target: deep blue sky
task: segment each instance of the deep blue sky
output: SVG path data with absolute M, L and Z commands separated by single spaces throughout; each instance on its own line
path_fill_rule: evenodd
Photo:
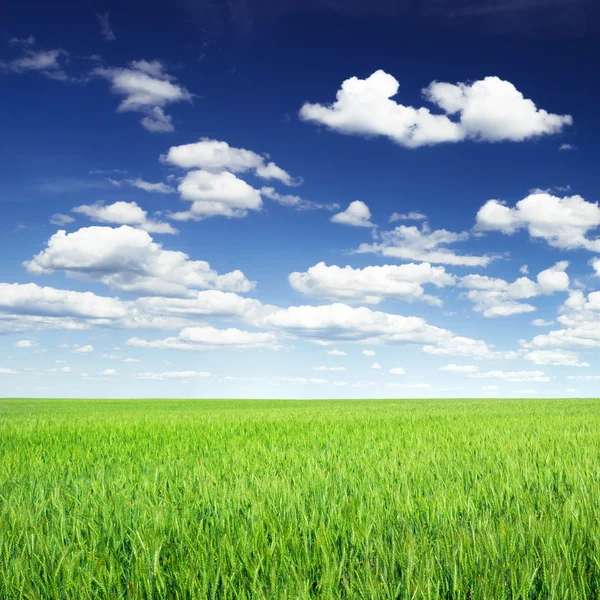
M 510 357 L 475 351 L 421 352 L 423 338 L 397 340 L 375 331 L 359 336 L 352 322 L 342 336 L 331 323 L 318 335 L 305 323 L 302 330 L 287 327 L 274 317 L 195 315 L 156 329 L 56 312 L 49 321 L 32 287 L 0 307 L 0 367 L 2 388 L 8 395 L 341 396 L 529 394 L 568 395 L 593 393 L 593 381 L 567 378 L 594 375 L 595 318 L 594 310 L 563 308 L 566 298 L 595 292 L 594 245 L 575 240 L 580 220 L 564 199 L 578 194 L 592 209 L 597 199 L 600 80 L 596 72 L 600 43 L 596 6 L 582 1 L 464 2 L 411 3 L 374 2 L 194 2 L 145 2 L 9 2 L 0 16 L 3 47 L 0 53 L 1 211 L 2 256 L 0 282 L 93 293 L 131 303 L 147 294 L 107 285 L 106 278 L 124 266 L 67 268 L 59 260 L 51 271 L 39 275 L 21 265 L 42 251 L 60 228 L 70 234 L 92 226 L 115 229 L 126 221 L 94 221 L 72 208 L 133 201 L 148 214 L 181 230 L 178 236 L 150 233 L 154 241 L 208 263 L 220 274 L 240 269 L 255 289 L 218 288 L 279 307 L 340 303 L 386 314 L 424 318 L 428 324 L 516 355 Z M 424 99 L 421 90 L 434 81 L 468 85 L 491 76 L 510 83 L 539 109 L 573 118 L 554 132 L 538 131 L 521 140 L 467 140 L 408 148 L 381 135 L 358 135 L 298 118 L 305 102 L 330 105 L 345 79 L 365 79 L 380 69 L 400 82 L 396 103 L 443 112 Z M 262 196 L 262 210 L 249 210 L 245 217 L 174 221 L 170 215 L 190 206 L 175 192 L 188 171 L 159 160 L 169 149 L 205 138 L 264 155 L 304 183 L 294 187 L 226 167 L 257 190 L 266 185 L 320 204 L 338 203 L 340 209 L 300 211 Z M 327 294 L 302 293 L 288 282 L 290 272 L 304 272 L 321 262 L 355 269 L 427 262 L 455 279 L 440 289 L 426 283 L 425 293 L 443 300 L 443 306 L 386 293 L 377 302 L 344 296 L 332 274 Z M 149 106 L 132 112 L 116 112 L 123 96 L 111 92 L 109 77 L 92 72 L 99 68 L 115 73 L 139 60 L 160 61 L 166 79 L 191 94 L 191 100 L 164 104 L 175 131 L 153 134 L 139 125 Z M 423 221 L 387 222 L 392 212 L 426 214 L 429 229 L 464 233 L 465 241 L 440 244 L 460 255 L 499 255 L 487 265 L 474 266 L 438 262 L 431 256 L 402 258 L 378 253 L 353 253 L 360 244 L 377 244 L 396 226 L 422 227 Z M 535 221 L 521 222 L 512 233 L 498 224 L 475 228 L 478 211 L 492 198 L 513 206 L 539 188 L 566 207 L 567 230 L 560 243 L 552 237 L 564 226 L 562 212 L 544 235 L 535 235 Z M 144 348 L 124 343 L 132 337 L 148 340 L 174 338 L 186 327 L 206 326 L 274 336 L 268 343 L 251 344 L 202 342 L 191 350 Z M 538 273 L 567 260 L 568 286 L 540 287 L 526 297 L 508 289 L 525 263 L 533 286 Z M 471 273 L 499 279 L 502 298 L 486 298 L 483 308 L 465 295 L 475 288 L 463 278 Z M 368 205 L 376 229 L 329 221 L 356 199 Z M 24 68 L 20 60 L 58 49 L 60 68 Z M 122 182 L 137 178 L 171 186 L 172 194 L 150 193 Z M 526 303 L 530 307 L 500 315 L 483 312 L 497 303 Z M 534 318 L 555 321 L 562 313 L 571 320 L 542 328 L 530 325 Z M 107 15 L 114 39 L 101 35 L 97 14 Z M 438 371 L 448 364 L 475 367 L 469 371 Z M 341 366 L 347 371 L 316 372 L 313 366 Z M 92 353 L 74 353 L 74 344 L 94 346 Z M 55 214 L 69 215 L 74 221 L 57 226 Z M 215 285 L 191 286 L 182 298 Z M 571 331 L 575 322 L 584 323 L 585 334 Z M 595 222 L 583 232 L 593 242 Z M 361 352 L 371 346 L 377 353 L 372 359 Z M 533 338 L 565 330 L 550 340 Z M 407 374 L 393 377 L 392 368 L 402 368 Z M 334 348 L 348 356 L 327 355 Z M 369 277 L 361 290 L 369 296 Z M 68 319 L 82 327 L 72 331 Z M 106 179 L 122 181 L 118 188 Z

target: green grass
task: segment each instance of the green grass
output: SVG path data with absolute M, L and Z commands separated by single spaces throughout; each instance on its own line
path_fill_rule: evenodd
M 299 599 L 303 598 L 498 599 L 552 598 L 558 600 L 600 598 L 600 402 L 595 400 L 299 401 L 160 401 L 8 400 L 0 400 L 0 598 L 191 598 Z

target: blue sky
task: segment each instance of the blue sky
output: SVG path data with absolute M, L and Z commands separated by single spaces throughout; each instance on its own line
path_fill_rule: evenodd
M 411 3 L 241 0 L 226 3 L 183 1 L 142 3 L 14 3 L 2 24 L 0 60 L 0 129 L 2 136 L 0 307 L 0 387 L 2 396 L 113 397 L 333 397 L 594 396 L 600 373 L 596 356 L 600 340 L 600 254 L 597 173 L 598 98 L 596 8 L 585 1 L 464 2 L 453 0 L 415 9 Z

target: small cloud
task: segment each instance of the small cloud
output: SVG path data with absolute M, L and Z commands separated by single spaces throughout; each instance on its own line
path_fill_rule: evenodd
M 330 220 L 332 223 L 343 224 L 356 227 L 374 227 L 374 224 L 370 221 L 371 217 L 371 213 L 369 208 L 363 201 L 357 200 L 350 203 L 347 209 L 334 215 Z
M 398 221 L 413 220 L 413 221 L 426 220 L 427 216 L 417 211 L 412 211 L 408 213 L 400 213 L 394 212 L 389 218 L 388 222 L 391 223 Z
M 404 369 L 400 367 L 396 367 L 398 368 L 392 368 L 389 372 L 390 374 L 395 375 L 405 375 L 406 373 Z
M 377 370 L 382 368 L 380 364 L 376 362 L 375 362 L 371 365 L 371 369 L 375 369 Z
M 374 356 L 376 355 L 375 351 L 368 349 L 364 350 L 363 350 L 362 354 L 365 356 Z
M 560 151 L 572 151 L 576 150 L 576 146 L 568 143 L 564 143 L 560 145 L 559 150 Z
M 115 41 L 116 37 L 110 23 L 110 13 L 108 10 L 106 13 L 100 14 L 97 13 L 96 16 L 98 23 L 100 27 L 100 31 L 103 38 L 107 41 Z
M 106 369 L 98 373 L 101 376 L 115 376 L 117 373 L 115 369 Z
M 347 354 L 346 352 L 335 349 L 327 351 L 328 356 L 329 355 L 336 356 L 347 356 Z
M 50 219 L 50 223 L 55 225 L 62 226 L 75 222 L 74 218 L 68 215 L 60 213 L 55 213 Z
M 13 346 L 16 348 L 33 348 L 39 346 L 39 343 L 29 339 L 24 339 L 14 343 Z
M 529 270 L 528 265 L 525 264 L 521 266 L 519 270 L 521 274 L 527 275 L 529 272 Z
M 94 350 L 93 346 L 88 344 L 89 345 L 82 345 L 84 346 L 79 345 L 75 345 L 73 350 L 73 354 L 74 353 L 84 354 L 93 352 Z

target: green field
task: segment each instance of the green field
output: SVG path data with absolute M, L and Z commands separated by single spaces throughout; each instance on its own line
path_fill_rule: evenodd
M 0 598 L 247 598 L 329 598 L 474 599 L 531 598 L 576 599 L 600 597 L 600 400 L 404 400 L 348 401 L 10 400 L 0 400 Z

